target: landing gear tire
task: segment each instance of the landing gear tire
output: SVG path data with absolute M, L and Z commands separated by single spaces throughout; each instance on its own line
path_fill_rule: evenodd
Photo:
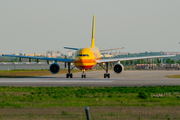
M 108 74 L 108 78 L 110 78 L 110 74 Z
M 71 72 L 70 77 L 71 78 L 73 78 L 73 74 Z
M 71 73 L 69 74 L 68 72 L 66 75 L 66 78 L 73 78 L 73 74 Z
M 104 78 L 106 78 L 106 74 L 104 74 Z
M 68 62 L 68 73 L 66 74 L 66 78 L 73 78 L 73 74 L 69 72 L 72 72 L 70 71 L 74 68 L 74 66 L 71 70 L 70 65 L 72 63 Z M 65 65 L 66 67 L 66 62 Z
M 81 78 L 86 78 L 86 75 L 81 75 Z
M 104 76 L 104 78 L 107 78 L 105 77 L 110 78 L 110 74 L 109 73 L 105 73 Z

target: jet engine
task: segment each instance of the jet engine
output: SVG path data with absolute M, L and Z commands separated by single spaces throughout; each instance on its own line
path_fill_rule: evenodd
M 55 74 L 59 72 L 60 70 L 60 66 L 56 63 L 52 63 L 54 64 L 51 64 L 49 69 L 51 73 Z
M 114 63 L 113 70 L 114 72 L 118 74 L 119 74 L 124 70 L 124 66 L 120 63 L 116 63 L 115 65 Z

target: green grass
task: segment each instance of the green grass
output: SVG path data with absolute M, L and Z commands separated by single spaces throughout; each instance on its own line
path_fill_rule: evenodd
M 180 86 L 169 86 L 147 87 L 10 87 L 6 86 L 8 87 L 0 87 L 0 107 L 3 108 L 7 108 L 11 107 L 16 108 L 32 108 L 55 107 L 70 107 L 93 106 L 127 106 L 148 107 L 154 107 L 161 106 L 159 107 L 170 106 L 180 106 L 180 96 L 179 92 L 180 90 Z
M 4 71 L 0 71 L 0 78 L 20 78 L 31 77 L 38 76 L 49 75 L 53 75 L 51 72 L 46 69 L 36 70 L 32 69 L 32 70 L 21 69 L 19 70 L 14 70 Z M 67 73 L 67 69 L 61 69 L 59 73 L 57 74 L 60 74 Z M 82 72 L 79 70 L 75 70 L 77 69 L 70 71 L 73 73 L 78 72 Z
M 180 93 L 179 95 L 180 86 L 172 86 L 140 87 L 24 87 L 2 86 L 0 89 L 0 119 L 4 120 L 9 119 L 33 119 L 44 120 L 49 119 L 56 120 L 82 120 L 86 119 L 84 108 L 85 106 L 89 106 L 92 120 L 127 119 L 135 120 L 140 119 L 154 120 L 165 119 L 167 120 L 172 119 L 180 119 L 179 111 L 180 107 Z
M 169 75 L 165 77 L 174 78 L 180 78 L 180 75 Z

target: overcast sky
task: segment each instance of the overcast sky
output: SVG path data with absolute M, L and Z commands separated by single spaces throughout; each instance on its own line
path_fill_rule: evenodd
M 65 53 L 67 50 L 62 49 L 64 46 L 77 47 L 79 48 L 91 46 L 92 18 L 94 14 L 96 18 L 95 35 L 95 45 L 101 49 L 122 47 L 126 48 L 120 52 L 132 52 L 159 51 L 180 51 L 180 0 L 108 0 L 0 0 L 0 53 L 19 53 L 20 51 L 24 53 L 44 53 L 48 50 L 60 50 Z

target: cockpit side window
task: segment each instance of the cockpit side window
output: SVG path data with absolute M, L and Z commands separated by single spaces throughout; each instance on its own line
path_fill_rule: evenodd
M 87 56 L 88 57 L 90 56 L 87 54 L 78 54 L 77 57 L 81 56 L 83 57 Z

